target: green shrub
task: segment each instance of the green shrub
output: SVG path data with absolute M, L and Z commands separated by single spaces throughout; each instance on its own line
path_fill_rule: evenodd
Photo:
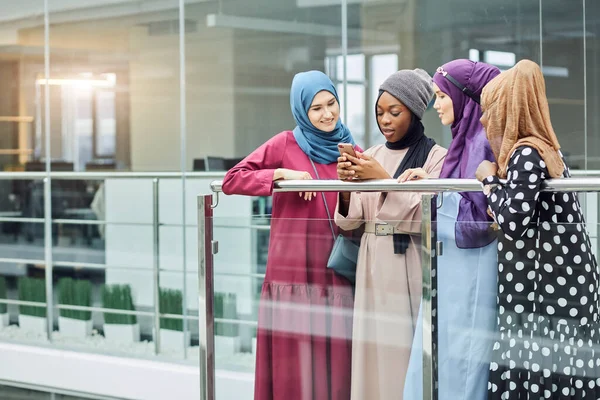
M 74 280 L 71 278 L 64 278 L 59 280 L 58 285 L 58 301 L 60 305 L 70 305 L 90 307 L 91 305 L 91 285 L 90 281 L 84 280 Z M 60 309 L 60 316 L 68 318 L 86 321 L 91 320 L 91 311 Z
M 135 309 L 132 298 L 131 289 L 130 285 L 105 285 L 103 288 L 103 307 L 112 309 L 134 311 Z M 137 323 L 137 319 L 136 315 L 104 313 L 104 320 L 106 324 L 132 325 Z
M 181 290 L 169 289 L 160 289 L 159 301 L 159 308 L 160 314 L 166 314 L 183 315 L 183 299 Z M 176 331 L 183 331 L 183 319 L 164 318 L 160 318 L 160 328 Z
M 26 277 L 19 277 L 18 284 L 19 300 L 23 301 L 43 303 L 46 301 L 46 293 L 45 282 L 43 279 L 39 279 Z M 41 306 L 19 305 L 20 314 L 24 315 L 42 317 L 46 317 L 46 306 Z
M 236 295 L 232 293 L 215 293 L 214 298 L 214 312 L 215 318 L 229 319 L 233 320 L 237 319 L 237 308 Z M 239 326 L 236 324 L 225 322 L 215 322 L 215 334 L 220 336 L 235 337 L 239 335 Z
M 6 289 L 6 281 L 5 277 L 0 277 L 0 299 L 5 299 L 7 298 Z M 7 304 L 3 303 L 0 303 L 0 314 L 4 314 L 7 313 Z

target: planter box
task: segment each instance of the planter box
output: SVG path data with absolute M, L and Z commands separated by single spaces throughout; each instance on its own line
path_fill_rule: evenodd
M 241 342 L 239 337 L 232 337 L 215 335 L 214 339 L 215 353 L 216 356 L 232 355 L 236 353 L 240 352 L 241 346 Z
M 92 326 L 93 328 L 92 320 L 81 320 L 75 319 L 59 316 L 59 329 L 62 335 L 67 337 L 80 338 L 84 338 L 92 335 Z
M 46 335 L 47 329 L 47 317 L 41 317 L 25 315 L 19 315 L 19 326 L 21 330 L 35 333 L 43 335 Z
M 103 328 L 104 330 L 104 335 L 106 339 L 111 341 L 123 343 L 132 343 L 139 342 L 140 338 L 140 331 L 139 324 L 107 324 L 105 323 Z
M 0 329 L 9 326 L 9 314 L 7 313 L 4 313 L 0 314 Z
M 180 331 L 176 331 L 165 329 L 160 329 L 160 341 L 161 351 L 183 351 L 184 332 Z M 189 346 L 190 340 L 188 331 L 188 336 L 185 341 L 187 347 Z

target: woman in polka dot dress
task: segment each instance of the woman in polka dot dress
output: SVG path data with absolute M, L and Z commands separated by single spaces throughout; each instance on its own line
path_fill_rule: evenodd
M 598 306 L 598 269 L 577 196 L 572 193 L 540 193 L 545 179 L 570 177 L 560 153 L 558 141 L 551 125 L 543 75 L 537 64 L 525 59 L 490 82 L 483 92 L 482 101 L 483 116 L 482 121 L 498 164 L 483 161 L 477 172 L 477 178 L 483 182 L 490 210 L 501 231 L 499 243 L 498 314 L 498 337 L 494 344 L 488 389 L 489 399 L 600 399 L 600 346 Z M 498 178 L 507 178 L 503 185 Z

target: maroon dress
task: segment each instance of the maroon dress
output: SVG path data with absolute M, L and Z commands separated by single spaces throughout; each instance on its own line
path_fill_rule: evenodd
M 287 193 L 274 193 L 269 248 L 266 275 L 262 288 L 257 337 L 257 353 L 255 377 L 255 400 L 350 400 L 351 348 L 353 293 L 349 282 L 325 268 L 333 243 L 333 239 L 326 209 L 320 192 L 309 202 L 295 192 Z M 279 167 L 309 172 L 316 179 L 315 173 L 308 157 L 299 147 L 291 131 L 283 131 L 265 143 L 227 173 L 223 183 L 223 193 L 256 196 L 272 195 L 274 171 Z M 320 179 L 337 179 L 336 163 L 326 165 L 315 163 Z M 335 211 L 337 198 L 336 193 L 325 193 L 331 214 Z

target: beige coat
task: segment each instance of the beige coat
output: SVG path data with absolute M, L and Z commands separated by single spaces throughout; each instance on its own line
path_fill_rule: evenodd
M 394 254 L 392 236 L 377 236 L 367 233 L 362 236 L 357 268 L 353 330 L 352 383 L 352 400 L 378 400 L 401 399 L 410 355 L 414 328 L 416 324 L 421 296 L 420 232 L 421 194 L 405 192 L 374 193 L 352 193 L 347 217 L 339 215 L 339 203 L 335 215 L 335 222 L 342 230 L 353 230 L 358 228 L 366 221 L 391 223 L 403 232 L 410 234 L 411 241 L 405 254 Z M 374 157 L 390 175 L 394 174 L 408 150 L 391 150 L 380 144 L 364 153 Z M 423 167 L 433 177 L 438 177 L 447 151 L 436 144 Z

